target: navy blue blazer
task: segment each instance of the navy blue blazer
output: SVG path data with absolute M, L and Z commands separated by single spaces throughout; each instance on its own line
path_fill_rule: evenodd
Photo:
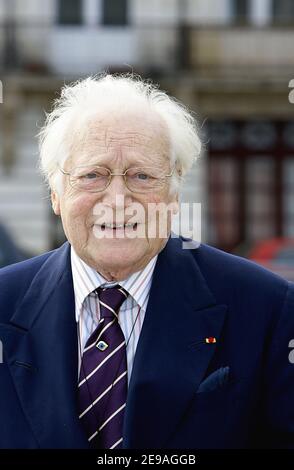
M 146 314 L 136 352 L 128 394 L 124 426 L 124 448 L 188 449 L 215 448 L 294 448 L 294 366 L 289 359 L 289 341 L 294 338 L 294 292 L 292 284 L 248 261 L 204 245 L 192 250 L 182 249 L 182 240 L 170 238 L 165 248 L 159 255 L 155 270 Z M 88 444 L 78 418 L 77 403 L 78 353 L 69 243 L 59 249 L 0 270 L 0 338 L 3 345 L 4 359 L 0 367 L 0 448 L 87 448 Z

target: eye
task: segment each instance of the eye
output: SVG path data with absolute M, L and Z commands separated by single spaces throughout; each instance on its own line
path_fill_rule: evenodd
M 138 173 L 135 175 L 138 179 L 143 181 L 148 179 L 149 178 L 151 177 L 145 173 L 139 172 L 141 173 Z
M 83 179 L 87 179 L 89 180 L 97 178 L 97 176 L 100 176 L 96 174 L 98 173 L 92 172 L 92 173 L 88 173 L 82 176 Z
M 82 175 L 80 175 L 80 179 L 85 180 L 91 180 L 104 178 L 108 176 L 105 172 L 101 171 L 96 171 L 90 171 Z

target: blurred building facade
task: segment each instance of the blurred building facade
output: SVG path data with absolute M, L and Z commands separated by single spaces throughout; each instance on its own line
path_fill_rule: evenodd
M 294 76 L 294 2 L 287 0 L 45 0 L 0 0 L 0 78 L 3 84 L 3 102 L 0 106 L 0 217 L 23 248 L 35 253 L 57 246 L 60 239 L 60 226 L 52 215 L 48 194 L 36 169 L 38 156 L 36 135 L 52 100 L 64 82 L 102 71 L 135 71 L 160 83 L 163 88 L 195 110 L 204 147 L 203 156 L 188 178 L 182 200 L 203 203 L 203 240 L 225 249 L 234 250 L 238 245 L 273 236 L 294 236 L 294 106 L 288 102 L 289 82 Z

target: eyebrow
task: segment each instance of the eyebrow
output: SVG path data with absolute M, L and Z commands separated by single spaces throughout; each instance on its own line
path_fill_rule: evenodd
M 85 156 L 83 163 L 79 163 L 72 165 L 72 168 L 80 167 L 95 166 L 100 166 L 110 168 L 113 160 L 115 160 L 116 157 L 109 159 L 109 155 L 98 155 L 100 156 L 90 157 L 88 161 Z M 150 156 L 146 155 L 140 155 L 138 160 L 132 161 L 128 160 L 125 162 L 122 160 L 124 167 L 150 167 L 161 168 L 165 163 L 169 163 L 169 159 L 165 162 L 166 161 L 156 161 L 150 164 Z M 160 155 L 157 155 L 159 160 Z

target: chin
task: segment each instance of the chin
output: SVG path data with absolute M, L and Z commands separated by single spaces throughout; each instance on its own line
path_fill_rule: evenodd
M 125 239 L 107 239 L 95 240 L 88 249 L 88 259 L 92 260 L 91 265 L 96 267 L 99 266 L 104 270 L 124 270 L 130 267 L 138 265 L 143 258 L 146 257 L 146 247 L 146 243 L 142 243 L 141 239 L 139 244 L 138 241 L 140 240 L 123 238 Z
M 100 252 L 106 252 L 113 257 L 115 253 L 123 253 L 127 253 L 131 254 L 138 253 L 138 256 L 142 256 L 146 250 L 146 241 L 142 241 L 141 239 L 119 238 L 114 238 L 112 239 L 106 239 L 96 240 L 94 250 L 96 251 L 98 247 Z
M 118 262 L 121 264 L 129 264 L 139 260 L 140 259 L 144 256 L 144 252 L 140 251 L 134 250 L 134 247 L 129 246 L 129 247 L 124 246 L 122 250 L 117 246 L 115 247 L 107 247 L 103 250 L 102 257 L 110 262 L 110 261 L 114 263 L 114 261 Z

